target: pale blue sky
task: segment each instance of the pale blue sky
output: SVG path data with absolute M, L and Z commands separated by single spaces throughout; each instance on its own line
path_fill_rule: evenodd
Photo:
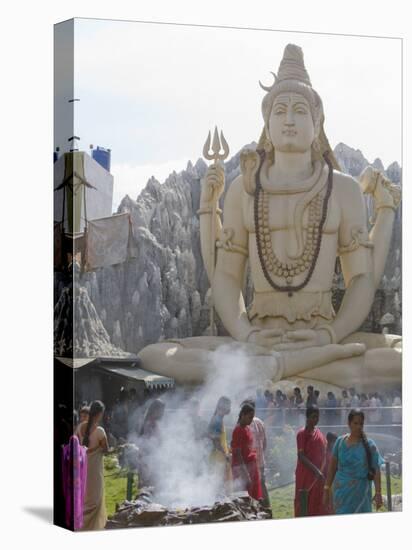
M 152 174 L 162 181 L 170 171 L 184 169 L 188 160 L 196 161 L 200 157 L 207 133 L 216 124 L 223 129 L 233 155 L 245 144 L 258 138 L 263 124 L 260 108 L 263 93 L 257 82 L 272 83 L 271 71 L 277 72 L 285 45 L 291 41 L 303 47 L 306 66 L 314 87 L 322 97 L 326 118 L 326 130 L 332 147 L 341 141 L 361 150 L 370 161 L 379 156 L 385 165 L 395 160 L 401 161 L 401 40 L 390 39 L 233 29 L 226 29 L 77 19 L 75 25 L 75 94 L 81 101 L 75 105 L 75 133 L 81 137 L 81 147 L 87 150 L 89 143 L 112 148 L 112 172 L 115 178 L 115 207 L 126 192 L 134 199 Z

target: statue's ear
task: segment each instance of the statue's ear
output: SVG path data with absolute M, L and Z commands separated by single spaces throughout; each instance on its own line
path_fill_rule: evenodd
M 273 164 L 274 160 L 274 148 L 272 143 L 267 125 L 265 123 L 260 136 L 257 148 L 264 150 L 266 155 L 266 160 L 270 163 L 268 164 Z
M 259 155 L 256 151 L 252 149 L 246 148 L 241 152 L 240 157 L 240 167 L 243 178 L 243 183 L 245 191 L 250 195 L 254 195 L 256 187 L 255 179 L 260 163 L 260 159 Z
M 314 125 L 314 138 L 312 144 L 313 161 L 314 160 L 318 160 L 321 158 L 322 154 L 322 142 L 320 137 L 321 133 L 320 130 L 321 130 L 319 117 Z
M 314 130 L 315 135 L 315 139 L 321 140 L 322 138 L 323 131 L 323 127 L 325 119 L 323 112 L 321 108 L 321 105 L 319 105 L 315 113 Z
M 314 141 L 319 140 L 320 137 L 321 121 L 319 116 L 317 116 L 314 121 Z

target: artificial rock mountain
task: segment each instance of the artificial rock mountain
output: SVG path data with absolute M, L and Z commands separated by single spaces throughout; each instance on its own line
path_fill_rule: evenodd
M 101 326 L 84 340 L 87 344 L 78 346 L 75 351 L 77 355 L 90 356 L 99 355 L 99 342 L 91 343 L 94 334 L 100 334 L 103 347 L 100 354 L 107 355 L 108 339 L 114 348 L 136 353 L 146 345 L 166 338 L 185 337 L 201 335 L 207 330 L 209 314 L 208 301 L 209 283 L 204 269 L 200 250 L 199 221 L 196 212 L 199 207 L 200 191 L 200 182 L 207 169 L 206 163 L 199 159 L 194 166 L 190 161 L 185 170 L 178 173 L 174 172 L 162 184 L 152 177 L 135 201 L 126 195 L 119 205 L 118 212 L 129 212 L 138 249 L 137 257 L 122 264 L 82 274 L 79 281 L 89 297 L 97 316 L 95 322 L 100 321 L 107 335 L 102 335 Z M 378 290 L 369 317 L 362 326 L 362 330 L 401 334 L 401 225 L 402 215 L 400 207 L 397 212 L 390 251 L 384 277 Z M 334 151 L 343 171 L 357 177 L 368 164 L 382 171 L 383 165 L 379 158 L 370 164 L 360 151 L 339 143 Z M 239 152 L 225 164 L 227 187 L 239 173 Z M 342 278 L 337 267 L 334 292 L 334 305 L 338 308 L 344 292 Z M 386 168 L 385 173 L 394 183 L 401 185 L 401 169 L 395 161 Z M 246 292 L 246 299 L 250 298 L 250 292 Z M 221 325 L 219 333 L 225 334 Z M 368 211 L 371 205 L 367 202 Z

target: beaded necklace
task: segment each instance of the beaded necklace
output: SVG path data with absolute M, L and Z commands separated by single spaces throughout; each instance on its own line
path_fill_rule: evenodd
M 312 275 L 317 262 L 321 245 L 323 227 L 326 220 L 328 204 L 332 189 L 333 179 L 333 168 L 325 152 L 324 158 L 329 170 L 326 191 L 322 199 L 323 191 L 319 192 L 312 200 L 309 205 L 309 220 L 306 241 L 303 251 L 298 259 L 290 262 L 281 262 L 273 250 L 269 225 L 269 200 L 268 193 L 263 190 L 260 180 L 260 173 L 264 159 L 264 151 L 258 151 L 261 158 L 260 166 L 256 174 L 256 186 L 254 198 L 254 216 L 256 232 L 256 241 L 258 254 L 263 273 L 269 284 L 277 291 L 286 292 L 291 297 L 293 293 L 302 289 L 307 285 Z M 307 271 L 304 281 L 298 285 L 292 286 L 293 277 Z M 270 274 L 285 278 L 286 286 L 277 285 Z

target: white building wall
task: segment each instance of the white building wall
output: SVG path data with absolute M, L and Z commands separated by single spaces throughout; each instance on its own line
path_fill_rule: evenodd
M 87 153 L 83 152 L 84 168 L 84 176 L 87 182 L 91 184 L 94 188 L 86 188 L 86 211 L 82 195 L 82 204 L 80 226 L 79 231 L 83 231 L 85 224 L 85 215 L 90 220 L 110 216 L 112 215 L 113 192 L 114 179 L 113 176 L 91 157 Z M 54 190 L 63 182 L 64 176 L 64 154 L 54 164 Z M 63 189 L 54 192 L 54 221 L 61 221 L 62 217 L 63 199 Z M 66 198 L 66 210 L 67 208 L 67 196 Z M 67 219 L 67 211 L 64 219 Z M 68 230 L 66 224 L 64 229 Z

